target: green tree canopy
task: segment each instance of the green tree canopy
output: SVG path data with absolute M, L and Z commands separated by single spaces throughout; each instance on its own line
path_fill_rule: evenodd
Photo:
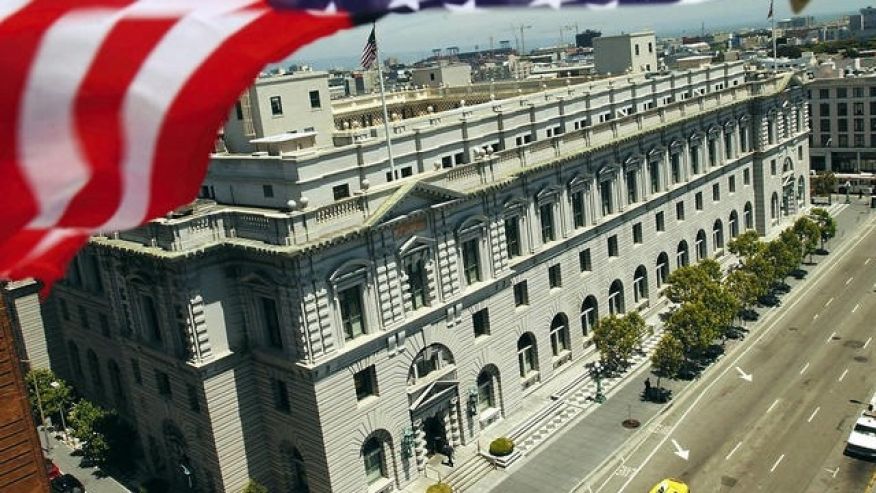
M 593 332 L 593 340 L 603 360 L 609 364 L 623 366 L 628 362 L 636 348 L 641 345 L 643 334 L 647 329 L 645 322 L 637 313 L 633 312 L 623 317 L 611 315 L 600 320 Z
M 39 415 L 36 390 L 39 389 L 39 395 L 44 413 L 47 416 L 56 415 L 69 408 L 72 397 L 72 390 L 67 383 L 60 379 L 50 369 L 35 369 L 28 372 L 25 379 L 27 384 L 29 400 L 33 414 L 38 417 Z
M 252 479 L 251 478 L 245 487 L 240 493 L 269 493 L 269 490 L 265 486 L 258 482 Z
M 821 236 L 822 248 L 824 243 L 835 236 L 837 227 L 835 219 L 830 215 L 828 211 L 822 208 L 813 208 L 810 213 L 810 217 L 819 225 Z
M 741 268 L 733 271 L 729 274 L 725 282 L 726 288 L 737 300 L 741 308 L 747 308 L 753 304 L 758 298 L 758 297 L 766 293 L 760 291 L 761 285 L 757 275 L 747 269 Z
M 701 301 L 685 303 L 671 313 L 666 321 L 665 330 L 670 334 L 681 344 L 686 357 L 690 357 L 703 351 L 719 336 L 718 328 L 713 325 L 713 317 L 710 312 Z
M 652 367 L 658 378 L 657 386 L 660 387 L 660 377 L 670 378 L 674 378 L 680 370 L 685 358 L 683 345 L 670 333 L 664 333 L 660 340 L 651 357 Z
M 817 249 L 821 233 L 819 225 L 813 220 L 807 217 L 802 217 L 795 222 L 793 229 L 802 243 L 804 256 L 811 256 L 815 251 Z
M 811 185 L 815 195 L 830 195 L 836 188 L 837 180 L 833 172 L 827 172 L 825 173 L 819 174 L 811 178 Z
M 674 303 L 679 304 L 696 300 L 700 298 L 704 286 L 716 283 L 709 268 L 703 268 L 701 264 L 686 266 L 680 267 L 671 273 L 668 279 L 669 285 L 665 292 L 668 299 Z
M 748 230 L 743 233 L 728 243 L 728 250 L 732 253 L 742 258 L 743 262 L 752 256 L 763 251 L 764 245 L 761 241 L 758 233 L 753 230 Z

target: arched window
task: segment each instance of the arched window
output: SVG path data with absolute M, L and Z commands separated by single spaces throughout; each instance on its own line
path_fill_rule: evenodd
M 678 268 L 686 266 L 689 264 L 689 251 L 687 242 L 683 239 L 679 244 L 677 249 L 676 260 L 676 264 Z
M 87 362 L 91 376 L 92 381 L 94 388 L 98 393 L 102 393 L 103 389 L 103 383 L 98 358 L 93 350 L 89 349 L 87 352 Z
M 77 344 L 73 341 L 68 341 L 68 352 L 70 356 L 71 364 L 71 369 L 73 373 L 77 376 L 83 376 L 83 368 L 79 351 Z
M 498 370 L 492 365 L 488 365 L 490 366 L 483 368 L 477 378 L 478 400 L 478 410 L 482 412 L 493 408 L 497 408 L 497 400 L 496 381 L 498 377 Z
M 658 289 L 662 287 L 664 283 L 668 281 L 670 270 L 668 256 L 665 252 L 661 252 L 657 259 L 655 271 L 656 275 L 657 285 Z
M 309 486 L 304 459 L 297 448 L 286 443 L 281 446 L 281 454 L 284 468 L 283 470 L 287 493 L 309 493 Z
M 738 214 L 736 210 L 733 210 L 730 215 L 728 223 L 729 225 L 729 230 L 731 239 L 735 239 L 739 234 Z
M 751 202 L 747 202 L 744 207 L 744 226 L 746 230 L 753 229 L 753 218 L 752 207 Z
M 697 261 L 705 259 L 707 255 L 707 244 L 706 235 L 703 230 L 699 230 L 696 237 L 695 244 L 695 249 Z
M 788 159 L 787 157 L 783 163 L 783 173 L 791 171 L 795 168 L 794 167 L 792 159 L 789 157 Z
M 363 444 L 362 453 L 367 483 L 370 485 L 374 484 L 385 478 L 389 478 L 386 462 L 386 456 L 383 442 L 374 435 Z
M 538 373 L 537 348 L 536 342 L 532 333 L 527 332 L 520 337 L 517 343 L 519 370 L 521 379 L 527 379 Z
M 720 219 L 715 221 L 713 228 L 713 250 L 719 250 L 724 248 L 724 240 L 723 225 Z
M 609 314 L 616 315 L 623 314 L 625 310 L 624 290 L 622 282 L 619 280 L 615 280 L 611 285 L 609 291 L 608 303 L 609 307 Z
M 773 192 L 771 199 L 771 219 L 775 221 L 778 217 L 779 211 L 779 198 L 777 192 Z
M 644 265 L 640 265 L 636 270 L 634 274 L 633 286 L 634 292 L 634 301 L 638 303 L 644 300 L 648 299 L 648 289 L 647 272 Z
M 585 298 L 581 307 L 581 319 L 583 334 L 585 338 L 596 325 L 598 318 L 598 305 L 595 297 L 591 295 Z
M 565 314 L 559 313 L 552 320 L 550 328 L 550 337 L 552 352 L 554 357 L 560 356 L 568 351 L 569 345 L 568 319 Z
M 125 390 L 124 392 L 125 386 L 123 385 L 120 368 L 116 361 L 111 359 L 108 363 L 108 368 L 111 384 L 111 390 L 112 390 L 114 399 L 120 404 L 124 404 L 126 401 Z
M 455 363 L 453 355 L 447 347 L 439 344 L 433 344 L 420 351 L 414 359 L 409 370 L 408 385 L 414 385 L 420 383 L 431 374 L 436 373 L 436 376 L 447 373 L 453 369 Z

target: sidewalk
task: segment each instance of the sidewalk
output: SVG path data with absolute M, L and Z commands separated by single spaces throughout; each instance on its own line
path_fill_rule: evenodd
M 73 449 L 55 438 L 55 433 L 49 433 L 49 439 L 52 449 L 45 454 L 66 474 L 71 474 L 84 484 L 87 493 L 129 493 L 131 492 L 111 477 L 102 476 L 102 471 L 95 467 L 80 467 L 82 457 L 73 455 Z M 45 453 L 45 435 L 41 428 L 38 434 Z

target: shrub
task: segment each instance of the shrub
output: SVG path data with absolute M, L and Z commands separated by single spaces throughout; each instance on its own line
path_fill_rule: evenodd
M 453 493 L 452 487 L 448 484 L 439 482 L 428 487 L 425 493 Z
M 514 444 L 512 440 L 508 438 L 504 437 L 500 437 L 491 442 L 489 449 L 490 454 L 494 456 L 501 457 L 509 455 L 513 452 L 514 448 Z

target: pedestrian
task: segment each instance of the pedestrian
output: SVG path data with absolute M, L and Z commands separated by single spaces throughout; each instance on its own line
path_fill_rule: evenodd
M 651 384 L 649 376 L 644 382 L 646 395 L 648 394 L 651 388 Z
M 447 457 L 448 467 L 454 467 L 453 459 L 454 453 L 453 446 L 449 443 L 445 443 L 443 453 Z

